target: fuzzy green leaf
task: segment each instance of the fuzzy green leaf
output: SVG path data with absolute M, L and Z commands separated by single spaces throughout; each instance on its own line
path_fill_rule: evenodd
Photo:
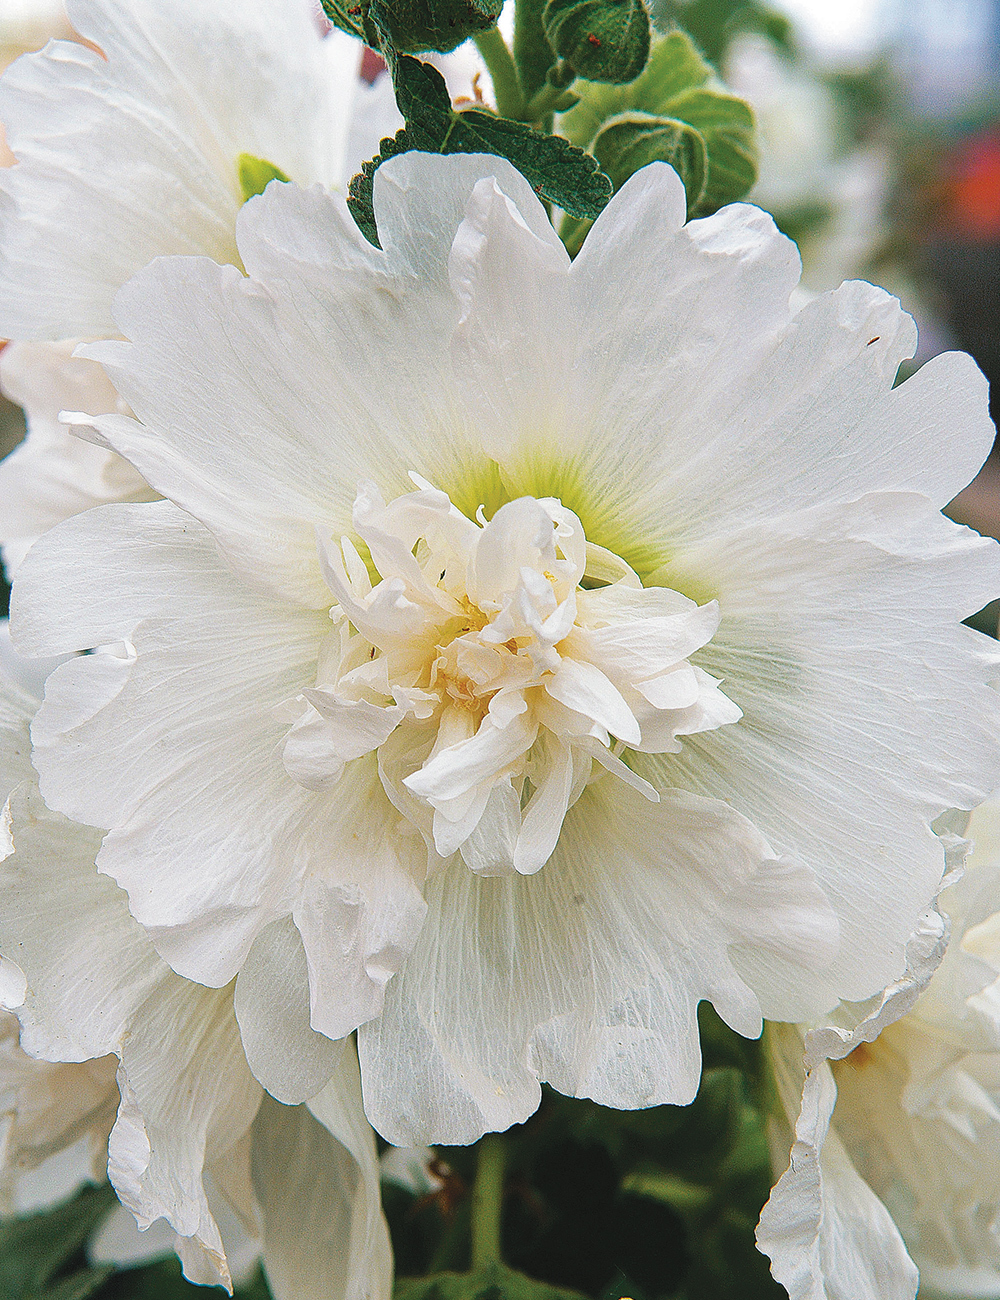
M 371 24 L 366 22 L 364 10 L 358 0 L 321 0 L 323 14 L 337 27 L 362 40 L 369 42 L 373 39 Z
M 547 38 L 542 20 L 546 0 L 517 0 L 514 18 L 514 53 L 522 94 L 527 102 L 546 84 L 547 72 L 557 63 L 557 57 Z
M 601 173 L 596 160 L 560 137 L 541 134 L 529 127 L 478 109 L 457 112 L 452 106 L 443 77 L 429 64 L 404 56 L 397 59 L 394 80 L 397 104 L 407 124 L 391 139 L 383 140 L 378 156 L 366 163 L 350 184 L 348 205 L 363 234 L 378 247 L 378 239 L 372 200 L 373 178 L 378 166 L 389 157 L 410 150 L 437 153 L 485 153 L 503 156 L 522 173 L 540 196 L 575 216 L 596 218 L 613 191 L 609 179 Z
M 239 180 L 244 203 L 254 196 L 262 194 L 271 180 L 287 182 L 291 179 L 277 166 L 265 159 L 246 153 L 240 153 L 237 160 Z
M 692 215 L 709 215 L 720 207 L 741 198 L 753 186 L 757 173 L 753 112 L 745 102 L 733 96 L 708 88 L 689 91 L 673 99 L 670 105 L 671 114 L 693 126 L 703 137 L 707 148 L 708 174 L 703 193 L 693 208 Z
M 756 180 L 756 155 L 753 112 L 745 102 L 711 84 L 712 70 L 686 34 L 676 30 L 655 43 L 646 69 L 631 85 L 618 87 L 579 81 L 573 86 L 581 101 L 560 119 L 559 130 L 579 146 L 591 148 L 611 175 L 617 190 L 638 167 L 657 157 L 669 162 L 668 138 L 663 136 L 664 152 L 652 150 L 652 141 L 625 154 L 623 140 L 627 133 L 617 130 L 598 147 L 597 142 L 612 126 L 640 115 L 685 124 L 701 137 L 708 155 L 705 174 L 691 158 L 694 149 L 690 136 L 685 141 L 678 156 L 690 170 L 678 169 L 686 183 L 689 216 L 704 216 L 744 196 Z M 573 237 L 579 241 L 582 237 L 577 229 Z
M 417 53 L 427 51 L 450 52 L 470 37 L 494 25 L 502 10 L 503 0 L 365 0 L 368 14 L 395 53 Z
M 607 123 L 599 133 L 593 145 L 593 152 L 617 191 L 634 172 L 654 161 L 663 161 L 673 166 L 685 184 L 689 215 L 695 212 L 703 198 L 709 173 L 709 156 L 705 138 L 697 129 L 685 121 L 639 113 L 621 114 Z

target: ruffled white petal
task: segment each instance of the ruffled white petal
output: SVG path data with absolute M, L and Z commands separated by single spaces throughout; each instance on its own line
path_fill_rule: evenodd
M 117 828 L 104 842 L 99 867 L 132 892 L 131 906 L 138 919 L 157 928 L 155 940 L 183 972 L 221 984 L 232 978 L 258 930 L 289 908 L 295 889 L 295 873 L 274 868 L 273 856 L 291 826 L 308 814 L 308 796 L 286 776 L 274 751 L 284 728 L 270 717 L 270 709 L 312 681 L 322 616 L 268 604 L 234 583 L 210 539 L 194 522 L 166 503 L 100 508 L 67 521 L 32 548 L 16 600 L 26 648 L 37 647 L 47 609 L 31 601 L 32 574 L 55 562 L 72 622 L 60 621 L 59 640 L 76 648 L 128 641 L 123 655 L 99 654 L 72 659 L 53 674 L 34 726 L 35 757 L 48 803 L 81 821 Z M 87 741 L 96 748 L 86 787 L 70 771 L 73 748 Z M 135 727 L 137 700 L 145 714 L 160 683 L 159 720 Z M 225 862 L 238 864 L 235 879 L 224 873 Z M 97 593 L 92 576 L 98 566 L 104 577 Z M 232 659 L 233 644 L 240 644 L 246 660 Z M 199 744 L 188 748 L 183 737 L 196 735 Z M 188 645 L 184 669 L 176 655 Z M 121 726 L 128 738 L 124 750 L 118 738 Z M 193 832 L 199 852 L 184 841 Z M 228 685 L 218 677 L 228 664 Z M 243 799 L 242 819 L 233 801 Z
M 929 828 L 932 820 L 947 807 L 974 807 L 997 782 L 998 694 L 985 684 L 997 676 L 995 643 L 960 626 L 958 620 L 986 603 L 1000 587 L 997 546 L 942 519 L 923 497 L 878 493 L 854 504 L 751 527 L 679 554 L 657 580 L 717 596 L 722 617 L 719 630 L 695 660 L 723 682 L 726 693 L 744 712 L 739 724 L 687 737 L 680 754 L 637 758 L 635 768 L 649 779 L 725 799 L 760 826 L 776 850 L 796 856 L 812 868 L 841 920 L 842 948 L 828 978 L 813 982 L 811 1018 L 844 999 L 861 1000 L 896 979 L 903 971 L 905 943 L 939 887 L 945 864 L 942 843 Z
M 697 1089 L 700 1065 L 695 1009 L 699 1000 L 709 998 L 728 1022 L 747 1035 L 759 1033 L 761 1001 L 772 1010 L 793 1005 L 806 972 L 829 960 L 836 946 L 836 927 L 824 897 L 804 872 L 774 857 L 755 830 L 724 806 L 669 790 L 656 805 L 609 776 L 592 785 L 568 813 L 556 853 L 537 876 L 477 878 L 460 862 L 432 878 L 427 889 L 430 911 L 416 948 L 388 989 L 384 1014 L 359 1032 L 366 1110 L 378 1130 L 393 1144 L 463 1143 L 526 1118 L 538 1103 L 540 1079 L 563 1091 L 620 1107 L 689 1102 Z M 798 967 L 798 976 L 789 986 L 774 955 Z
M 137 1010 L 168 973 L 139 924 L 129 915 L 126 895 L 113 881 L 97 873 L 94 864 L 102 834 L 47 809 L 32 782 L 26 782 L 9 797 L 8 806 L 15 851 L 0 866 L 4 905 L 0 913 L 0 952 L 23 970 L 28 986 L 18 1010 L 22 1026 L 22 1044 L 31 1054 L 55 1061 L 84 1061 L 116 1051 Z
M 364 1117 L 356 1052 L 348 1045 L 334 1077 L 307 1107 L 283 1107 L 266 1097 L 253 1127 L 252 1161 L 254 1185 L 263 1218 L 263 1265 L 275 1300 L 389 1300 L 392 1290 L 392 1260 L 387 1228 L 380 1209 L 379 1170 L 372 1131 Z
M 335 1071 L 344 1043 L 334 1042 L 311 1028 L 309 1020 L 309 979 L 302 939 L 289 917 L 274 922 L 259 934 L 238 975 L 234 997 L 234 1007 L 250 1069 L 258 1080 L 278 1101 L 292 1105 L 316 1094 Z
M 412 942 L 424 908 L 418 887 L 427 865 L 421 838 L 397 834 L 398 818 L 382 792 L 373 760 L 351 766 L 341 800 L 304 790 L 283 769 L 279 744 L 286 727 L 273 710 L 316 680 L 316 656 L 329 623 L 325 615 L 264 600 L 235 581 L 205 530 L 168 503 L 96 509 L 66 522 L 35 545 L 19 582 L 16 617 L 23 646 L 127 644 L 127 650 L 76 657 L 54 673 L 34 726 L 35 758 L 49 804 L 88 822 L 115 827 L 101 847 L 97 865 L 129 891 L 131 911 L 145 926 L 161 954 L 185 976 L 220 986 L 235 976 L 260 930 L 294 911 L 311 968 L 314 1027 L 339 1037 L 379 1010 L 384 985 Z M 55 572 L 73 624 L 50 625 L 51 610 L 31 595 L 37 581 L 49 581 Z M 74 757 L 80 743 L 97 748 L 86 786 L 80 784 Z M 99 597 L 91 588 L 96 565 L 105 576 Z M 141 713 L 151 720 L 139 730 L 132 721 Z
M 71 1194 L 84 1180 L 99 1181 L 106 1165 L 108 1136 L 115 1118 L 118 1101 L 114 1056 L 77 1064 L 56 1064 L 30 1057 L 19 1044 L 18 1020 L 9 1012 L 0 1012 L 0 1211 L 24 1213 L 53 1204 Z
M 339 181 L 353 78 L 334 77 L 307 0 L 254 0 L 238 9 L 179 0 L 165 6 L 148 0 L 93 0 L 69 5 L 71 21 L 106 57 L 80 44 L 58 42 L 15 63 L 0 84 L 0 115 L 19 163 L 0 176 L 2 247 L 0 259 L 0 336 L 23 338 L 61 338 L 115 334 L 110 305 L 116 289 L 155 256 L 201 252 L 225 263 L 238 261 L 233 232 L 242 200 L 236 163 L 241 152 L 267 159 L 300 183 Z
M 121 1200 L 134 1212 L 140 1228 L 164 1216 L 180 1237 L 189 1239 L 186 1271 L 200 1281 L 209 1278 L 228 1286 L 230 1275 L 219 1230 L 209 1208 L 203 1178 L 205 1164 L 226 1155 L 246 1133 L 260 1104 L 261 1092 L 246 1063 L 233 1010 L 231 990 L 204 989 L 170 975 L 144 1004 L 122 1045 L 118 1078 L 122 1101 L 109 1145 L 109 1175 Z
M 778 1086 L 795 1107 L 802 1097 L 789 1168 L 776 1185 L 758 1226 L 758 1246 L 771 1258 L 773 1275 L 787 1290 L 791 1300 L 915 1300 L 918 1273 L 887 1210 L 855 1170 L 836 1133 L 828 1131 L 837 1093 L 828 1062 L 822 1061 L 807 1074 L 803 1092 L 802 1040 L 794 1026 L 777 1026 L 770 1032 Z

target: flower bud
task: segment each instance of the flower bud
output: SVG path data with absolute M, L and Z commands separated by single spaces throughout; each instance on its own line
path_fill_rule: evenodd
M 542 17 L 546 35 L 554 50 L 574 68 L 580 77 L 593 81 L 621 84 L 633 81 L 644 70 L 650 51 L 650 22 L 643 0 L 547 0 Z

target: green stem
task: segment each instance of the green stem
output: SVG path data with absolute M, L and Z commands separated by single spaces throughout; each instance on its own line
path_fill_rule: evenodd
M 471 1200 L 471 1263 L 474 1270 L 489 1264 L 501 1262 L 501 1235 L 503 1188 L 506 1159 L 506 1146 L 502 1134 L 491 1133 L 483 1137 L 479 1143 L 478 1164 Z
M 567 87 L 547 84 L 531 98 L 525 110 L 525 119 L 534 123 L 545 123 L 548 118 L 550 127 L 552 113 L 557 109 L 561 102 L 567 99 Z
M 508 119 L 519 120 L 523 118 L 525 106 L 514 60 L 498 28 L 494 26 L 475 36 L 475 43 L 483 59 L 492 80 L 499 114 Z

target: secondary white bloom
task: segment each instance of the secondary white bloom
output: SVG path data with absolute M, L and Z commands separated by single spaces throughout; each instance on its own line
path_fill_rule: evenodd
M 56 343 L 9 343 L 0 353 L 0 385 L 5 395 L 23 407 L 30 427 L 26 439 L 0 463 L 0 532 L 5 570 L 12 575 L 35 539 L 62 519 L 98 503 L 120 500 L 151 500 L 157 497 L 133 467 L 116 454 L 73 435 L 58 419 L 61 410 L 116 411 L 123 406 L 101 366 L 73 355 L 75 341 Z
M 112 1056 L 76 1064 L 57 1064 L 30 1058 L 19 1046 L 19 1026 L 14 1014 L 0 1011 L 0 1208 L 6 1211 L 24 1212 L 60 1201 L 85 1181 L 102 1179 L 107 1162 L 107 1140 L 117 1111 L 116 1058 Z
M 48 810 L 39 797 L 29 759 L 28 723 L 37 703 L 4 679 L 0 684 L 0 775 L 9 794 L 5 811 L 10 840 L 0 871 L 4 902 L 0 923 L 4 1003 L 18 1009 L 20 1037 L 8 1029 L 0 1056 L 0 1083 L 4 1084 L 4 1161 L 8 1181 L 15 1162 L 30 1165 L 85 1142 L 94 1175 L 102 1165 L 141 1229 L 165 1218 L 188 1277 L 200 1283 L 230 1285 L 230 1251 L 250 1263 L 256 1237 L 275 1300 L 387 1300 L 391 1290 L 391 1255 L 379 1204 L 378 1167 L 372 1132 L 363 1115 L 356 1055 L 351 1044 L 322 1043 L 327 1058 L 306 1105 L 282 1105 L 266 1096 L 248 1068 L 233 1008 L 233 988 L 207 989 L 178 978 L 157 956 L 119 889 L 93 866 L 101 835 Z M 98 1255 L 137 1257 L 143 1248 L 115 1222 L 100 1236 Z M 276 1005 L 270 1048 L 284 1051 L 288 1037 Z M 66 1192 L 80 1176 L 79 1163 L 59 1168 Z
M 367 1112 L 392 1142 L 467 1141 L 533 1111 L 540 1081 L 620 1107 L 690 1100 L 700 1075 L 695 1006 L 704 997 L 746 1035 L 768 1017 L 801 1020 L 882 988 L 903 971 L 905 943 L 941 881 L 944 854 L 928 823 L 946 807 L 977 803 L 997 779 L 995 646 L 957 623 L 1000 586 L 997 546 L 949 523 L 937 511 L 974 472 L 992 442 L 983 381 L 968 357 L 943 356 L 892 392 L 897 365 L 914 347 L 913 324 L 881 290 L 855 283 L 791 313 L 798 257 L 763 212 L 740 204 L 686 226 L 683 186 L 663 165 L 641 171 L 610 204 L 572 265 L 526 181 L 498 158 L 408 154 L 378 169 L 375 191 L 382 251 L 364 242 L 338 196 L 279 185 L 244 207 L 236 225 L 244 274 L 202 259 L 160 260 L 133 280 L 115 307 L 127 342 L 89 346 L 137 417 L 95 417 L 101 435 L 170 501 L 98 508 L 61 525 L 34 547 L 15 586 L 15 639 L 38 655 L 116 643 L 115 653 L 77 657 L 54 672 L 32 735 L 50 806 L 109 831 L 98 857 L 165 959 L 184 976 L 223 987 L 237 974 L 236 1007 L 254 1070 L 298 1088 L 295 1053 L 258 1060 L 268 1035 L 254 1032 L 278 970 L 288 1002 L 309 999 L 312 1030 L 359 1036 Z
M 996 825 L 1000 807 L 995 802 L 974 812 L 969 831 L 977 843 L 965 877 L 942 892 L 940 904 L 952 931 L 943 963 L 934 971 L 945 933 L 930 916 L 921 958 L 915 952 L 911 978 L 889 993 L 878 1014 L 849 1029 L 844 1019 L 804 1033 L 789 1025 L 769 1030 L 780 1096 L 796 1135 L 791 1160 L 762 1216 L 758 1239 L 794 1300 L 914 1300 L 919 1272 L 920 1296 L 993 1297 L 1000 1293 L 1000 943 L 1000 912 L 996 911 L 1000 870 Z
M 18 340 L 0 355 L 0 384 L 28 413 L 27 441 L 0 465 L 0 539 L 8 572 L 12 572 L 33 540 L 51 524 L 95 503 L 153 498 L 138 472 L 105 448 L 85 444 L 58 422 L 59 411 L 105 412 L 123 408 L 100 365 L 71 356 L 77 339 L 117 335 L 110 301 L 131 275 L 159 255 L 190 252 L 237 263 L 234 222 L 244 199 L 239 168 L 242 154 L 264 159 L 301 183 L 317 182 L 346 189 L 359 148 L 376 152 L 378 139 L 401 124 L 389 91 L 369 91 L 357 77 L 362 45 L 339 31 L 321 39 L 310 0 L 257 0 L 236 6 L 181 0 L 69 0 L 69 13 L 78 32 L 101 51 L 60 40 L 17 62 L 0 81 L 0 115 L 18 163 L 0 173 L 0 337 Z

